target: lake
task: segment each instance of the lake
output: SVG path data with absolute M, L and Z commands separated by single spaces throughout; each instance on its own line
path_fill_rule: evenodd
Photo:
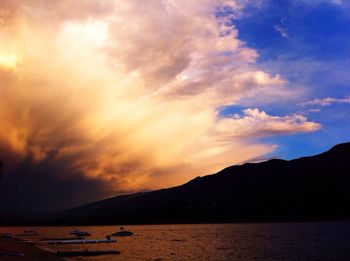
M 126 229 L 134 232 L 134 236 L 117 238 L 117 243 L 81 245 L 48 246 L 54 249 L 77 250 L 82 250 L 86 248 L 90 250 L 121 250 L 121 255 L 83 258 L 71 258 L 67 260 L 146 260 L 152 261 L 171 260 L 211 260 L 266 261 L 293 261 L 334 261 L 350 260 L 350 222 L 317 222 L 315 223 L 275 223 L 253 224 L 211 224 L 159 225 L 145 225 L 125 226 Z M 32 229 L 38 232 L 41 237 L 67 237 L 72 227 L 0 227 L 0 233 L 8 232 L 19 233 L 26 229 Z M 100 239 L 111 233 L 118 231 L 120 226 L 82 226 L 74 228 L 92 233 L 91 239 Z

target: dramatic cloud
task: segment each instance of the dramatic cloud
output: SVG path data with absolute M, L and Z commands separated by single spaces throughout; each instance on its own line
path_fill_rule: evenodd
M 55 189 L 65 195 L 69 194 L 74 200 L 59 204 L 53 200 L 38 204 L 37 209 L 64 207 L 117 193 L 162 187 L 181 183 L 195 176 L 213 172 L 225 166 L 255 158 L 271 152 L 274 147 L 254 142 L 254 138 L 267 135 L 313 131 L 319 128 L 318 124 L 307 121 L 304 117 L 296 115 L 281 117 L 270 116 L 257 110 L 245 110 L 245 117 L 221 118 L 217 110 L 224 106 L 237 103 L 242 99 L 283 87 L 286 81 L 278 75 L 271 75 L 256 68 L 254 64 L 258 56 L 257 52 L 238 39 L 238 30 L 233 26 L 227 24 L 227 17 L 214 14 L 223 5 L 230 8 L 230 16 L 238 18 L 243 9 L 242 1 L 197 0 L 187 1 L 168 0 L 134 1 L 76 1 L 10 0 L 0 2 L 0 121 L 0 151 L 6 165 L 7 175 L 1 185 L 2 201 L 9 193 L 11 183 L 26 188 L 22 193 L 32 193 L 31 208 L 39 198 L 44 187 L 61 186 Z M 80 179 L 82 186 L 76 182 Z

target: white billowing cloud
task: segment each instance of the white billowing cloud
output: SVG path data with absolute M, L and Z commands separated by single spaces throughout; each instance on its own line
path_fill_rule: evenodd
M 202 0 L 180 1 L 176 0 L 124 1 L 90 0 L 76 1 L 12 0 L 0 2 L 0 36 L 4 43 L 0 45 L 0 117 L 2 124 L 0 131 L 0 148 L 17 161 L 30 160 L 36 164 L 53 162 L 63 167 L 57 170 L 57 175 L 74 175 L 77 171 L 89 178 L 102 180 L 120 190 L 129 191 L 177 184 L 198 175 L 215 171 L 225 166 L 258 157 L 272 151 L 274 147 L 255 142 L 254 138 L 266 135 L 285 134 L 318 130 L 320 126 L 299 115 L 281 117 L 271 116 L 257 110 L 247 109 L 244 117 L 222 118 L 217 112 L 219 108 L 240 101 L 257 93 L 261 96 L 278 88 L 282 89 L 286 81 L 278 75 L 272 75 L 256 68 L 257 52 L 238 39 L 238 30 L 233 26 L 227 26 L 223 18 L 218 18 L 213 14 L 221 4 L 229 5 L 237 18 L 242 11 L 245 1 Z
M 309 132 L 318 130 L 322 127 L 318 123 L 307 121 L 306 117 L 302 115 L 296 114 L 285 116 L 272 116 L 256 108 L 254 109 L 245 109 L 243 112 L 243 116 L 236 114 L 232 117 L 219 120 L 214 131 L 220 135 L 225 134 L 226 137 L 234 138 L 257 137 L 261 137 L 282 134 L 288 134 L 300 132 Z
M 329 106 L 333 104 L 350 104 L 350 95 L 349 97 L 343 98 L 325 97 L 327 98 L 316 99 L 302 103 L 303 106 L 315 105 L 324 106 Z

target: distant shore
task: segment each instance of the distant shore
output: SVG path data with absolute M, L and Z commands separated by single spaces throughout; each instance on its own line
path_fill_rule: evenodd
M 137 223 L 125 222 L 87 222 L 83 220 L 83 222 L 61 222 L 56 220 L 51 222 L 50 221 L 39 222 L 35 220 L 25 220 L 22 222 L 16 222 L 0 223 L 0 226 L 5 227 L 21 227 L 25 228 L 29 226 L 32 227 L 45 227 L 80 226 L 116 226 L 118 227 L 127 225 L 131 225 L 135 226 L 140 225 L 170 225 L 193 224 L 193 225 L 200 224 L 253 224 L 276 223 L 311 223 L 334 222 L 350 222 L 350 217 L 341 217 L 327 218 L 322 217 L 318 218 L 313 218 L 275 219 L 249 219 L 231 220 L 227 219 L 219 221 L 215 220 L 210 220 L 196 221 L 192 220 L 175 222 L 141 222 Z

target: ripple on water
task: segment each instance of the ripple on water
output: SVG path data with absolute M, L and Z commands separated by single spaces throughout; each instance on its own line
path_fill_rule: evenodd
M 122 254 L 113 256 L 87 257 L 72 258 L 68 260 L 117 260 L 146 261 L 175 260 L 200 260 L 207 261 L 243 260 L 247 261 L 260 260 L 278 261 L 282 260 L 289 261 L 335 261 L 350 260 L 350 249 L 347 244 L 350 240 L 350 222 L 345 222 L 295 223 L 273 224 L 219 224 L 179 225 L 152 225 L 128 226 L 127 229 L 134 232 L 134 236 L 129 237 L 117 238 L 117 243 L 85 245 L 73 245 L 49 246 L 59 250 L 119 250 Z M 35 227 L 34 229 L 43 237 L 63 237 L 67 236 L 72 227 Z M 101 226 L 79 227 L 79 229 L 92 233 L 91 238 L 103 238 L 119 229 L 119 226 Z M 0 227 L 0 233 L 10 232 L 19 233 L 28 228 L 8 227 Z

